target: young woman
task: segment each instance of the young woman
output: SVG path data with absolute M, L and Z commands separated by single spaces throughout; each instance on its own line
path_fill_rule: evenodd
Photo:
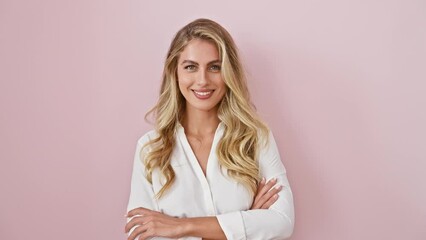
M 127 217 L 128 221 L 125 228 L 130 240 L 151 238 L 160 239 L 283 239 L 291 236 L 294 225 L 294 211 L 292 194 L 286 174 L 286 170 L 281 161 L 275 141 L 267 126 L 258 118 L 251 104 L 243 70 L 233 39 L 225 29 L 215 22 L 207 19 L 197 19 L 184 27 L 177 33 L 170 46 L 164 68 L 162 84 L 158 104 L 148 113 L 153 113 L 155 118 L 155 130 L 150 131 L 139 139 L 135 155 Z

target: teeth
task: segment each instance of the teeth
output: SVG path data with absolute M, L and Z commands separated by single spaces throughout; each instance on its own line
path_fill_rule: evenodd
M 193 91 L 198 95 L 205 96 L 211 94 L 212 92 L 213 91 L 205 92 L 201 92 Z

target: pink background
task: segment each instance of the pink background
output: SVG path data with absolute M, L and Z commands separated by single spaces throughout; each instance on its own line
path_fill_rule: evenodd
M 426 126 L 426 2 L 422 0 L 282 1 L 128 1 L 96 0 L 64 1 L 50 0 L 32 1 L 0 0 L 0 161 L 0 239 L 124 239 L 124 217 L 130 186 L 130 176 L 136 140 L 152 126 L 143 121 L 144 113 L 156 102 L 164 57 L 174 33 L 185 24 L 198 17 L 212 18 L 229 30 L 237 42 L 248 73 L 253 99 L 260 113 L 273 129 L 295 195 L 296 225 L 292 240 L 426 239 Z

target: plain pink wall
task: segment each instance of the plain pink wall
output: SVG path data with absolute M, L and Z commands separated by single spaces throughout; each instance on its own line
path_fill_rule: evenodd
M 164 57 L 173 34 L 186 23 L 198 17 L 213 18 L 229 30 L 239 46 L 249 77 L 253 99 L 259 111 L 274 131 L 295 196 L 296 224 L 293 240 L 426 239 L 426 152 L 426 95 L 426 2 L 422 0 L 353 1 L 223 1 L 93 1 L 32 1 L 0 0 L 0 161 L 0 239 L 125 239 L 123 232 L 133 156 L 137 138 L 152 127 L 143 120 L 144 113 L 156 102 Z

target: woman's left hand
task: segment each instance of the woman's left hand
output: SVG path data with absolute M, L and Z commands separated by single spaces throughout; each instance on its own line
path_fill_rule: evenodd
M 254 201 L 250 209 L 252 210 L 255 209 L 267 209 L 278 200 L 278 192 L 282 190 L 282 186 L 278 186 L 274 188 L 272 187 L 276 184 L 277 180 L 276 177 L 265 184 L 265 179 L 264 179 L 259 183 L 256 195 L 254 199 Z
M 128 240 L 134 240 L 139 235 L 140 235 L 139 239 L 141 240 L 157 236 L 172 238 L 178 238 L 184 236 L 184 224 L 183 220 L 179 218 L 166 215 L 159 212 L 140 207 L 132 210 L 128 212 L 127 217 L 132 219 L 126 224 L 125 229 L 126 233 L 130 231 L 133 227 L 137 226 L 128 237 Z

